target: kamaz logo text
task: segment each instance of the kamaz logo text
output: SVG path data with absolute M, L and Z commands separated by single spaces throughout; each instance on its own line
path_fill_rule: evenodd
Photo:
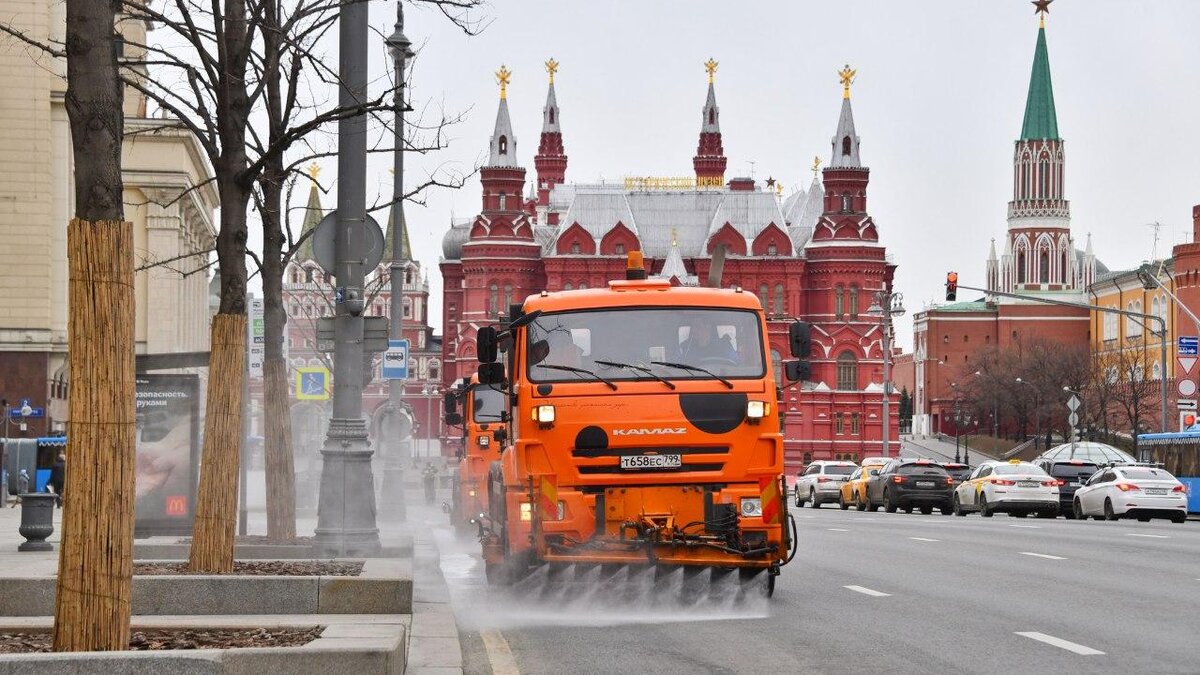
M 656 435 L 678 435 L 686 433 L 686 428 L 644 428 L 622 429 L 615 429 L 611 431 L 614 436 Z

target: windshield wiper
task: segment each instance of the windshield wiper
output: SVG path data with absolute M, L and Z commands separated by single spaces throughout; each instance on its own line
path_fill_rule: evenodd
M 612 390 L 617 390 L 617 386 L 611 381 L 587 369 L 564 365 L 552 364 L 535 364 L 536 367 L 588 375 L 604 383 Z
M 716 374 L 709 370 L 696 366 L 681 363 L 658 361 L 651 361 L 652 364 L 675 368 L 694 372 L 698 372 L 706 374 L 716 379 L 725 385 L 729 389 L 733 389 L 733 383 L 721 376 Z
M 634 370 L 645 374 L 667 385 L 670 389 L 674 390 L 677 386 L 670 381 L 652 372 L 652 370 L 644 366 L 601 360 L 595 360 L 595 364 L 613 367 L 624 368 Z

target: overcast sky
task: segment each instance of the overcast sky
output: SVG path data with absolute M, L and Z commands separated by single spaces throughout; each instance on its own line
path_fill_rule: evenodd
M 433 156 L 409 159 L 412 183 L 439 166 L 468 170 L 484 160 L 499 95 L 493 73 L 503 62 L 513 71 L 509 102 L 520 159 L 531 181 L 547 81 L 542 63 L 551 56 L 561 63 L 556 83 L 570 181 L 585 182 L 634 175 L 691 176 L 706 87 L 703 62 L 711 56 L 720 62 L 716 86 L 729 177 L 753 173 L 760 182 L 773 175 L 789 188 L 809 183 L 813 155 L 828 163 L 842 93 L 835 72 L 846 62 L 859 71 L 852 97 L 864 164 L 871 168 L 868 208 L 897 267 L 895 285 L 911 313 L 940 298 L 946 270 L 959 270 L 961 283 L 981 286 L 990 238 L 1002 253 L 1007 201 L 1011 198 L 1011 157 L 1022 120 L 1037 30 L 1031 4 L 1023 0 L 865 0 L 757 2 L 606 0 L 494 0 L 479 17 L 490 22 L 481 36 L 467 37 L 427 7 L 408 11 L 406 34 L 420 48 L 411 98 L 468 113 L 466 121 L 450 130 L 451 147 Z M 1152 221 L 1163 223 L 1159 254 L 1191 236 L 1191 205 L 1200 202 L 1200 94 L 1200 3 L 1195 0 L 1056 0 L 1046 24 L 1059 130 L 1067 145 L 1066 192 L 1072 208 L 1072 231 L 1080 248 L 1091 232 L 1098 257 L 1112 269 L 1133 267 L 1153 253 Z M 441 280 L 437 265 L 450 216 L 470 217 L 479 211 L 480 191 L 477 178 L 460 190 L 430 193 L 426 205 L 406 208 L 414 252 L 429 273 L 435 330 L 440 333 Z M 372 158 L 370 190 L 388 190 L 390 158 Z M 373 25 L 390 34 L 395 5 L 372 2 Z M 911 350 L 911 318 L 899 320 L 900 344 Z M 373 50 L 373 78 L 381 75 L 386 52 Z

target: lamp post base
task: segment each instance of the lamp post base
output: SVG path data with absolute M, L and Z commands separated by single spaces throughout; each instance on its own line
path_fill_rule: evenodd
M 318 507 L 318 521 L 314 539 L 314 549 L 321 555 L 352 557 L 377 555 L 381 548 L 376 520 L 374 481 L 371 465 L 372 451 L 367 434 L 366 422 L 361 419 L 332 419 L 322 453 L 323 460 Z

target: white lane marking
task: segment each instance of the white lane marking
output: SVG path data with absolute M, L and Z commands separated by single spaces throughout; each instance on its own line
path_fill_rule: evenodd
M 1053 560 L 1065 560 L 1068 558 L 1053 555 L 1037 553 L 1033 552 L 1019 552 L 1020 554 L 1029 556 L 1036 557 Z
M 1082 645 L 1059 638 L 1038 632 L 1017 632 L 1014 634 L 1048 644 L 1083 656 L 1100 655 L 1104 655 L 1104 652 Z
M 843 588 L 856 592 L 873 597 L 888 597 L 892 594 L 885 593 L 860 586 L 854 585 L 847 585 Z
M 1009 527 L 1017 528 L 1034 529 L 1041 529 L 1041 526 L 1034 525 L 1012 524 L 1008 524 Z
M 520 672 L 513 654 L 506 640 L 498 630 L 482 630 L 479 635 L 484 644 L 488 659 L 495 675 L 519 675 Z
M 1126 536 L 1152 538 L 1168 539 L 1171 537 L 1167 535 L 1150 534 L 1132 533 L 1126 533 Z
M 918 537 L 908 537 L 909 539 L 918 541 L 929 542 L 939 542 L 940 540 L 930 538 Z
M 848 532 L 851 530 L 846 529 L 836 528 L 826 528 L 830 531 L 841 532 Z

